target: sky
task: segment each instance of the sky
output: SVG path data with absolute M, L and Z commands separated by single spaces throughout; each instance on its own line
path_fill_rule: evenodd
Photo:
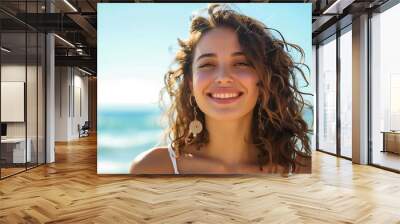
M 141 107 L 157 105 L 159 97 L 159 91 L 163 86 L 163 78 L 173 60 L 178 47 L 177 39 L 187 39 L 189 34 L 190 18 L 192 14 L 201 13 L 202 9 L 207 8 L 207 3 L 176 3 L 172 4 L 156 3 L 98 3 L 98 21 L 97 25 L 98 33 L 98 101 L 99 107 Z M 311 68 L 312 47 L 311 42 L 312 38 L 311 15 L 311 3 L 239 3 L 229 5 L 235 10 L 261 21 L 269 27 L 279 30 L 287 41 L 301 46 L 305 52 L 305 63 Z M 311 88 L 306 89 L 311 93 Z M 276 37 L 280 36 L 273 32 Z

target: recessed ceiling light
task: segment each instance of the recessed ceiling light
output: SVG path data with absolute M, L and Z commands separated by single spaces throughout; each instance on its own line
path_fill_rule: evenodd
M 7 53 L 10 53 L 12 51 L 4 47 L 1 47 L 1 51 L 3 51 Z
M 69 2 L 67 1 L 69 0 L 64 0 L 64 1 L 73 11 L 78 12 L 78 10 Z
M 82 69 L 78 67 L 78 71 L 79 70 L 84 73 L 90 76 L 92 76 L 92 74 L 87 71 Z
M 53 35 L 68 45 L 74 48 L 75 48 L 75 45 L 74 45 L 65 39 L 60 36 L 56 34 Z
M 329 14 L 342 14 L 344 9 L 353 3 L 356 0 L 336 0 L 325 10 L 324 11 L 322 14 L 326 15 Z

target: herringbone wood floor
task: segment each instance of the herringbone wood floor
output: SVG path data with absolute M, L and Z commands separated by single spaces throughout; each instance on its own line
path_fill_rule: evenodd
M 288 178 L 277 176 L 233 176 L 215 177 L 209 176 L 171 177 L 159 176 L 155 177 L 109 176 L 97 176 L 96 171 L 96 138 L 90 137 L 79 141 L 56 145 L 56 163 L 36 168 L 4 180 L 0 181 L 0 223 L 178 223 L 386 223 L 400 223 L 400 175 L 368 166 L 353 165 L 351 162 L 318 152 L 313 153 L 313 175 L 295 175 Z

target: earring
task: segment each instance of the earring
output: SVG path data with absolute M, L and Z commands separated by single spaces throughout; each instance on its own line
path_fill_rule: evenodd
M 197 113 L 196 106 L 193 106 L 192 99 L 192 94 L 190 97 L 190 104 L 194 109 L 194 120 L 191 121 L 189 125 L 189 135 L 188 135 L 189 137 L 191 133 L 192 134 L 194 139 L 195 137 L 201 132 L 203 128 L 202 123 L 198 120 L 197 119 Z

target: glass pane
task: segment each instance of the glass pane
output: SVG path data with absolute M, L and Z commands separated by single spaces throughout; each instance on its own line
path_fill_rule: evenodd
M 351 158 L 352 156 L 352 35 L 351 30 L 340 37 L 340 66 L 341 70 L 340 77 L 340 109 L 341 131 L 341 155 Z
M 37 119 L 37 75 L 38 71 L 37 64 L 38 63 L 37 50 L 38 40 L 36 31 L 27 33 L 28 42 L 27 69 L 27 109 L 27 141 L 31 150 L 29 163 L 27 163 L 28 167 L 32 167 L 37 165 L 37 134 L 38 130 Z
M 38 62 L 38 48 L 37 50 L 38 42 L 38 38 L 36 30 L 27 30 L 27 96 L 27 109 L 27 142 L 31 150 L 30 160 L 27 164 L 27 168 L 33 167 L 37 165 L 37 155 L 38 157 L 37 149 L 37 134 L 38 130 L 37 109 L 37 100 L 38 96 L 37 91 L 37 76 L 38 70 L 37 66 Z M 31 2 L 27 2 L 27 6 L 26 10 L 28 18 L 32 23 L 37 23 L 36 17 L 32 17 L 33 14 L 38 12 L 38 5 L 36 1 Z
M 336 41 L 334 38 L 333 40 L 323 45 L 320 45 L 318 49 L 318 83 L 318 98 L 319 128 L 318 133 L 319 131 L 319 149 L 332 153 L 336 153 Z
M 398 59 L 398 52 L 400 52 L 400 44 L 398 40 L 400 37 L 400 33 L 396 32 L 392 27 L 397 27 L 400 20 L 400 4 L 380 14 L 375 15 L 372 19 L 372 81 L 371 79 L 372 91 L 371 107 L 372 123 L 372 163 L 393 169 L 400 170 L 400 107 L 399 103 L 400 89 L 400 71 Z
M 26 147 L 25 97 L 26 85 L 26 36 L 25 32 L 15 33 L 3 33 L 1 35 L 1 42 L 2 48 L 7 50 L 1 50 L 1 97 L 1 119 L 3 130 L 1 144 L 2 170 L 2 178 L 21 171 L 25 170 L 26 161 L 30 159 L 30 147 L 27 152 Z

